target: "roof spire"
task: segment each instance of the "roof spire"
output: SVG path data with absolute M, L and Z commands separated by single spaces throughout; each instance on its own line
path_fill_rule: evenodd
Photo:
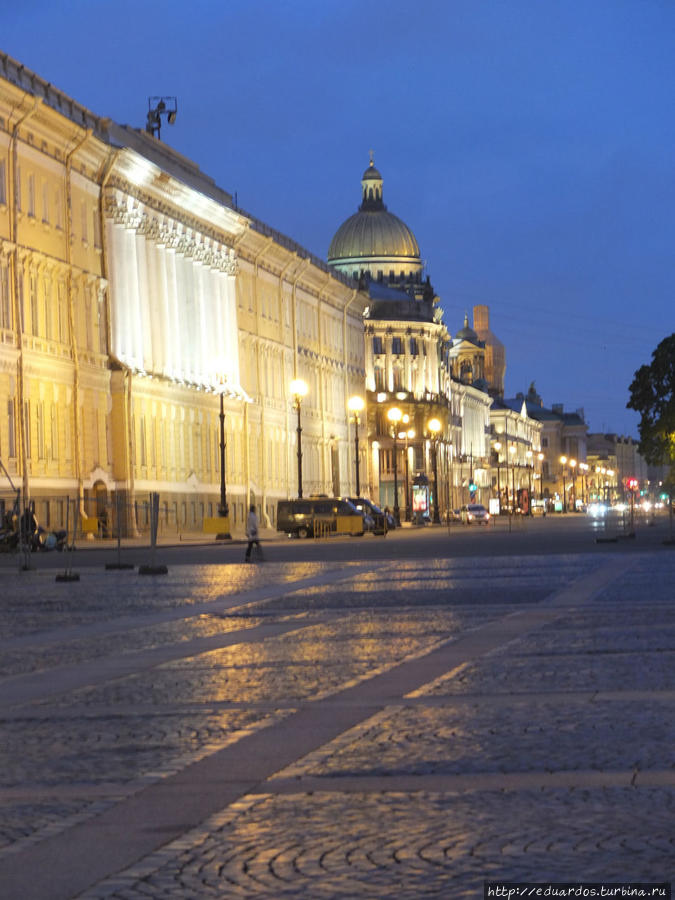
M 369 150 L 370 163 L 369 164 L 370 167 L 374 167 L 374 152 L 371 148 L 371 150 Z

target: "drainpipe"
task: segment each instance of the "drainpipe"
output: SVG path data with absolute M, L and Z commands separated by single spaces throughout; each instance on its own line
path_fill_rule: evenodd
M 32 107 L 19 118 L 12 129 L 8 157 L 11 167 L 8 174 L 9 200 L 10 215 L 9 220 L 10 229 L 9 236 L 12 253 L 10 258 L 12 271 L 11 288 L 13 295 L 12 301 L 17 352 L 17 407 L 14 418 L 18 418 L 19 458 L 22 480 L 23 502 L 25 507 L 29 501 L 29 480 L 27 450 L 26 418 L 24 411 L 24 395 L 23 314 L 19 301 L 19 255 L 17 242 L 18 226 L 18 211 L 17 207 L 18 129 L 41 108 L 41 98 L 34 98 Z
M 75 327 L 75 317 L 73 295 L 72 251 L 72 187 L 71 182 L 72 160 L 74 154 L 78 152 L 93 134 L 92 129 L 87 129 L 85 133 L 77 142 L 71 150 L 67 152 L 65 160 L 65 185 L 66 191 L 65 214 L 66 258 L 67 272 L 67 297 L 69 325 L 74 368 L 73 381 L 73 420 L 75 436 L 75 474 L 77 483 L 78 497 L 81 518 L 85 516 L 81 448 L 81 430 L 79 400 L 80 378 L 79 355 Z

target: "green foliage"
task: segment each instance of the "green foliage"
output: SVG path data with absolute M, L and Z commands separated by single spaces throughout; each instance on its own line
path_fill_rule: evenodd
M 639 427 L 641 453 L 649 463 L 654 465 L 669 464 L 675 468 L 675 333 L 661 341 L 653 353 L 651 365 L 642 365 L 636 372 L 630 388 L 630 399 L 626 407 L 636 410 L 641 416 Z

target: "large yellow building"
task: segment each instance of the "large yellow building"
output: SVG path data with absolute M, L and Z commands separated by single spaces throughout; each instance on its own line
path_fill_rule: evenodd
M 349 493 L 354 475 L 346 398 L 363 390 L 365 371 L 362 315 L 368 299 L 356 286 L 300 246 L 234 206 L 232 198 L 190 162 L 152 136 L 97 117 L 10 58 L 0 54 L 0 458 L 10 479 L 0 476 L 0 497 L 11 499 L 10 481 L 35 503 L 39 521 L 54 527 L 64 524 L 65 498 L 76 498 L 81 516 L 114 515 L 118 498 L 122 501 L 129 530 L 146 525 L 148 493 L 159 491 L 164 529 L 200 529 L 204 518 L 216 514 L 220 496 L 220 407 L 225 414 L 226 486 L 232 525 L 241 527 L 249 501 L 256 501 L 266 522 L 273 525 L 277 499 L 296 493 L 297 428 L 289 382 L 299 376 L 309 385 L 302 406 L 304 492 Z

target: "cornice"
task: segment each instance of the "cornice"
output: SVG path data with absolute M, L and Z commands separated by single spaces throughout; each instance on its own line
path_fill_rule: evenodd
M 214 229 L 204 227 L 200 221 L 184 213 L 177 214 L 176 210 L 167 204 L 162 204 L 144 192 L 126 183 L 115 183 L 104 191 L 104 211 L 106 217 L 146 238 L 207 266 L 233 276 L 237 273 L 237 259 L 233 248 L 223 244 L 222 235 Z M 137 206 L 132 207 L 117 198 L 117 189 L 129 195 L 159 215 L 153 216 Z M 195 237 L 195 233 L 202 234 L 216 243 L 218 247 L 209 247 Z M 179 223 L 191 230 L 182 230 L 177 227 Z

